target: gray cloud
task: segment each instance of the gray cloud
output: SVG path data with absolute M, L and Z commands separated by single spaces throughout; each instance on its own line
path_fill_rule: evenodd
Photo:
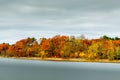
M 45 31 L 47 32 L 52 31 L 56 33 L 60 33 L 59 32 L 68 34 L 69 33 L 74 34 L 71 32 L 76 32 L 76 34 L 90 34 L 90 33 L 94 36 L 96 36 L 91 33 L 94 32 L 99 32 L 103 33 L 107 32 L 108 36 L 111 33 L 116 34 L 114 33 L 115 31 L 117 35 L 119 32 L 120 26 L 119 28 L 120 22 L 119 24 L 120 18 L 120 4 L 119 6 L 120 1 L 118 0 L 94 0 L 0 0 L 0 30 L 2 33 L 0 34 L 4 34 L 6 30 L 8 30 L 7 34 L 12 34 L 7 36 L 13 37 L 11 36 L 14 34 L 9 31 L 15 32 L 13 31 L 14 29 L 16 34 L 16 32 L 20 32 L 22 35 L 26 30 L 26 34 L 30 34 L 30 32 L 34 31 L 34 34 L 38 32 Z M 87 31 L 89 33 L 87 33 L 83 31 Z

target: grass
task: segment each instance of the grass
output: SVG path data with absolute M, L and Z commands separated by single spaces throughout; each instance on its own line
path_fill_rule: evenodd
M 5 57 L 8 58 L 20 59 L 25 60 L 39 60 L 48 61 L 52 61 L 65 62 L 94 62 L 107 63 L 120 63 L 120 60 L 114 60 L 102 59 L 88 60 L 84 58 L 66 58 L 68 59 L 62 58 L 48 58 L 34 57 Z M 4 58 L 3 56 L 2 58 Z

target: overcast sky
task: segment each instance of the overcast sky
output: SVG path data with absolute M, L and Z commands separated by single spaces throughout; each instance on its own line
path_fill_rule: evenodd
M 79 36 L 79 35 L 83 34 L 88 38 L 94 38 L 99 37 L 105 34 L 105 35 L 112 36 L 116 36 L 120 37 L 120 0 L 0 0 L 0 43 L 5 42 L 13 43 L 23 38 L 30 37 L 34 37 L 38 39 L 41 37 L 51 37 L 58 34 L 75 35 Z

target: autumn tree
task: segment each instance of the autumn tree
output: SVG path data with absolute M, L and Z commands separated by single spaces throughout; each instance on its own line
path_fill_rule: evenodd
M 15 47 L 14 45 L 10 45 L 8 49 L 7 50 L 7 56 L 11 57 L 15 57 L 16 56 Z
M 0 55 L 5 56 L 7 55 L 7 49 L 9 48 L 9 44 L 3 43 L 4 44 L 0 44 Z
M 24 57 L 25 56 L 33 56 L 33 55 L 32 51 L 30 47 L 36 42 L 36 39 L 34 38 L 26 38 L 28 39 L 23 39 L 19 41 L 16 42 L 15 47 L 15 52 L 16 56 Z
M 101 46 L 99 42 L 95 42 L 97 43 L 93 43 L 91 44 L 93 45 L 89 46 L 88 53 L 88 58 L 91 59 L 99 58 L 99 57 L 101 53 L 101 48 L 100 50 Z
M 41 49 L 42 49 L 40 53 L 42 56 L 44 55 L 48 56 L 47 55 L 51 57 L 52 55 L 53 57 L 53 50 L 52 45 L 51 38 L 47 39 L 44 39 L 41 43 Z
M 61 57 L 60 56 L 61 49 L 68 40 L 70 38 L 68 36 L 64 36 L 63 34 L 63 36 L 57 35 L 52 38 L 53 51 L 53 55 L 57 57 Z

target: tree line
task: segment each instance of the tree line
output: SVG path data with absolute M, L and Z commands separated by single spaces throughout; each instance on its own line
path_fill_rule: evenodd
M 92 60 L 97 59 L 103 59 L 116 60 L 120 59 L 120 38 L 117 37 L 113 38 L 109 37 L 105 35 L 97 39 L 85 39 L 85 38 L 82 34 L 82 37 L 76 38 L 75 36 L 57 35 L 51 38 L 40 38 L 40 40 L 38 41 L 34 38 L 28 38 L 17 41 L 16 43 L 11 45 L 7 43 L 4 43 L 0 44 L 0 56 L 11 57 L 43 57 L 41 58 L 49 57 L 56 58 L 54 57 L 61 58 L 83 58 Z

